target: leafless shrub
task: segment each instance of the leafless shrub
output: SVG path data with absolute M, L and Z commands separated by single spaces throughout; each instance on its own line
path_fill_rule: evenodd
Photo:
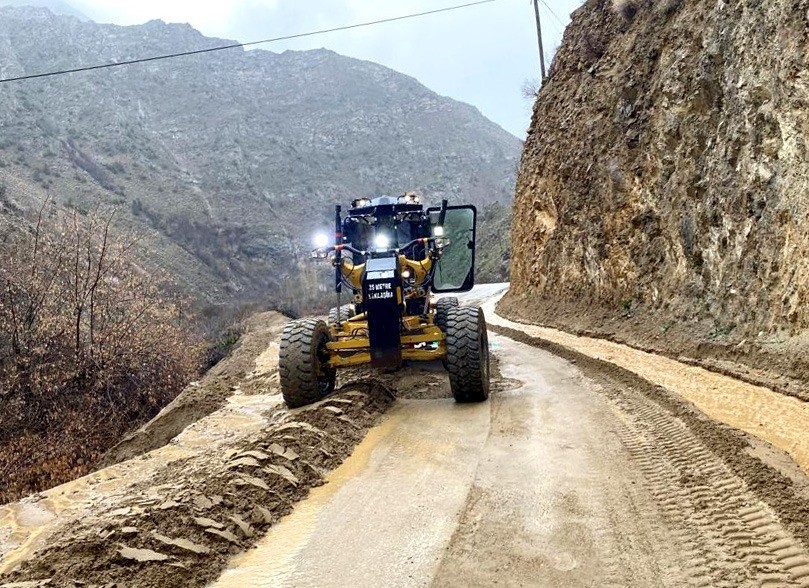
M 529 102 L 533 102 L 537 97 L 541 85 L 539 79 L 525 79 L 521 87 L 521 94 L 524 99 Z
M 181 390 L 197 369 L 196 350 L 185 333 L 179 300 L 168 300 L 158 286 L 159 280 L 136 266 L 133 253 L 137 241 L 116 239 L 110 231 L 114 213 L 81 215 L 77 212 L 58 212 L 47 202 L 34 220 L 32 232 L 2 244 L 0 260 L 0 404 L 0 475 L 5 484 L 0 490 L 0 502 L 87 473 L 103 452 L 126 432 L 152 416 Z

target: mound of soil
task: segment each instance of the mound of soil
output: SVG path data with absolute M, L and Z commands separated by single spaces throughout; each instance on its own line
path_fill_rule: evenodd
M 258 380 L 247 377 L 256 370 L 257 359 L 280 334 L 288 319 L 278 312 L 267 312 L 254 315 L 245 322 L 245 331 L 234 350 L 207 373 L 200 382 L 194 382 L 154 418 L 109 450 L 100 463 L 99 467 L 107 467 L 163 446 L 187 427 L 222 407 L 239 385 L 246 394 L 252 391 L 243 388 L 265 383 L 277 372 L 273 364 Z
M 90 517 L 64 525 L 51 536 L 47 547 L 2 580 L 9 582 L 50 581 L 50 585 L 70 588 L 89 585 L 159 588 L 204 586 L 220 574 L 231 556 L 250 547 L 281 517 L 290 512 L 294 504 L 306 496 L 310 488 L 323 484 L 325 474 L 343 461 L 393 400 L 386 384 L 368 379 L 346 385 L 330 398 L 312 406 L 292 411 L 280 406 L 267 415 L 265 429 L 219 453 L 178 460 L 143 485 L 133 487 Z
M 672 321 L 644 305 L 634 306 L 628 309 L 605 309 L 580 301 L 569 301 L 523 295 L 512 291 L 498 304 L 498 313 L 514 321 L 551 327 L 579 335 L 610 340 L 652 353 L 665 356 L 781 392 L 809 402 L 809 363 L 806 359 L 809 345 L 805 337 L 761 340 L 748 340 L 716 332 L 715 324 L 709 320 L 681 322 Z

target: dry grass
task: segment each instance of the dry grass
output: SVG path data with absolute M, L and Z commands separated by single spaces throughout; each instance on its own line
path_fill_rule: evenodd
M 82 215 L 60 212 L 47 202 L 32 221 L 33 231 L 3 242 L 0 260 L 0 438 L 0 503 L 86 474 L 104 451 L 125 433 L 152 416 L 181 390 L 197 369 L 197 348 L 187 337 L 179 299 L 168 299 L 159 287 L 160 279 L 137 268 L 132 258 L 136 241 L 114 239 L 110 231 L 114 213 Z

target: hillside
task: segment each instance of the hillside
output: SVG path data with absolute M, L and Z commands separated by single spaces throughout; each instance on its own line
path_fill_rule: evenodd
M 444 197 L 454 201 L 468 200 L 484 208 L 494 202 L 510 202 L 521 143 L 470 106 L 434 94 L 414 79 L 373 63 L 347 58 L 325 50 L 281 53 L 234 50 L 112 70 L 0 85 L 0 208 L 12 218 L 50 194 L 62 204 L 84 211 L 103 203 L 122 207 L 118 228 L 147 234 L 148 260 L 170 271 L 182 287 L 212 304 L 271 297 L 281 305 L 301 305 L 301 281 L 311 285 L 317 277 L 306 259 L 312 232 L 329 224 L 335 203 L 345 204 L 355 196 L 421 190 L 432 202 Z M 4 77 L 220 45 L 229 41 L 207 38 L 189 26 L 154 21 L 135 27 L 103 25 L 54 14 L 44 8 L 0 7 L 0 74 Z M 497 250 L 498 260 L 483 265 L 494 269 L 481 278 L 499 279 L 503 247 L 482 245 L 481 251 Z M 505 206 L 488 215 L 502 224 Z
M 518 179 L 512 239 L 512 292 L 502 307 L 514 316 L 615 338 L 670 354 L 705 359 L 720 368 L 733 361 L 803 380 L 807 373 L 805 354 L 809 316 L 809 246 L 806 208 L 809 116 L 807 4 L 802 2 L 623 1 L 589 0 L 573 17 L 546 84 L 538 97 Z
M 42 7 L 47 8 L 55 14 L 59 15 L 72 16 L 83 21 L 90 21 L 89 17 L 74 8 L 67 3 L 61 0 L 0 0 L 0 7 L 9 6 L 24 7 L 22 6 Z

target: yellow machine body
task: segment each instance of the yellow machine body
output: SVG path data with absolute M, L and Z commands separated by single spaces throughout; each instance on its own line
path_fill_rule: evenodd
M 412 281 L 415 285 L 410 295 L 417 296 L 419 288 L 423 294 L 424 286 L 428 276 L 433 266 L 433 259 L 429 256 L 425 259 L 421 261 L 412 260 L 403 255 L 398 255 L 400 273 L 408 269 L 411 273 L 412 277 Z M 341 262 L 341 270 L 344 277 L 357 291 L 362 291 L 362 279 L 366 264 L 354 264 L 351 260 L 344 258 Z M 361 297 L 355 301 L 361 303 Z
M 330 355 L 329 367 L 340 368 L 369 364 L 372 360 L 368 332 L 367 315 L 364 313 L 330 326 L 331 341 L 327 346 Z M 404 316 L 402 320 L 402 360 L 427 361 L 446 359 L 445 335 L 433 322 L 433 315 L 429 314 L 426 318 L 420 315 Z M 409 272 L 408 286 L 404 290 L 398 287 L 396 293 L 398 304 L 403 306 L 408 298 L 424 297 L 427 279 L 433 266 L 433 259 L 429 256 L 421 261 L 414 261 L 400 254 L 398 260 L 400 273 Z M 341 270 L 345 279 L 361 292 L 365 264 L 354 264 L 348 259 L 341 259 Z M 353 302 L 362 303 L 362 295 L 358 293 Z
M 343 368 L 368 364 L 372 361 L 366 314 L 361 314 L 330 326 L 332 340 L 326 345 L 330 356 L 328 365 L 333 368 Z M 445 334 L 433 323 L 431 315 L 426 319 L 419 316 L 407 316 L 403 318 L 404 331 L 401 337 L 402 347 L 402 359 L 413 361 L 425 361 L 442 360 L 446 358 Z

